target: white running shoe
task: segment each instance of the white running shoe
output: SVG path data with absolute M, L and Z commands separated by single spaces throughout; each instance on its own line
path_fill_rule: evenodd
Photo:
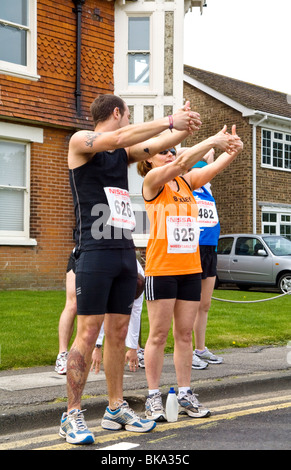
M 156 427 L 156 423 L 152 421 L 142 419 L 131 409 L 125 400 L 120 406 L 120 407 L 113 411 L 107 406 L 104 416 L 102 420 L 101 425 L 104 429 L 111 430 L 118 430 L 124 428 L 128 431 L 137 432 L 141 433 L 150 431 Z
M 206 349 L 202 352 L 199 351 L 195 349 L 195 354 L 202 360 L 208 362 L 206 363 L 215 364 L 220 364 L 223 362 L 223 358 L 215 355 L 209 351 L 207 347 L 204 348 Z
M 180 398 L 178 396 L 179 410 L 179 414 L 188 414 L 188 416 L 195 418 L 202 418 L 210 416 L 210 411 L 202 406 L 198 400 L 196 395 L 191 392 L 193 391 L 189 390 L 188 389 L 187 393 Z
M 55 366 L 55 372 L 56 372 L 61 375 L 66 375 L 67 369 L 67 365 L 68 351 L 58 354 Z
M 145 405 L 145 415 L 147 419 L 155 421 L 166 421 L 166 416 L 162 401 L 161 393 L 159 392 L 148 396 Z
M 88 430 L 83 414 L 83 410 L 74 409 L 68 413 L 63 413 L 60 426 L 59 433 L 60 437 L 65 438 L 68 443 L 75 444 L 90 444 L 94 443 L 94 436 L 92 432 Z
M 138 362 L 139 367 L 141 368 L 145 368 L 144 357 L 144 349 L 140 348 L 137 352 Z
M 199 369 L 197 370 L 205 369 L 208 365 L 208 363 L 202 360 L 197 356 L 195 352 L 193 352 L 192 361 L 192 369 Z

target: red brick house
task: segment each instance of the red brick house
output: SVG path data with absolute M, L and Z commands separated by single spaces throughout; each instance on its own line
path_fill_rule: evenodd
M 114 0 L 18 0 L 18 8 L 9 0 L 1 0 L 0 13 L 0 289 L 63 289 L 67 260 L 73 245 L 74 216 L 71 193 L 68 180 L 67 153 L 69 139 L 77 129 L 92 128 L 89 106 L 98 93 L 115 93 L 122 97 L 129 106 L 133 122 L 142 122 L 170 114 L 183 105 L 183 39 L 181 34 L 185 13 L 191 8 L 199 7 L 201 14 L 206 0 Z M 145 211 L 141 195 L 141 180 L 134 166 L 129 167 L 129 187 L 132 200 L 138 208 L 137 220 L 145 221 Z M 141 223 L 134 236 L 136 246 L 145 251 L 147 236 Z
M 58 0 L 34 0 L 20 1 L 21 8 L 14 10 L 9 0 L 1 0 L 0 17 L 0 213 L 0 289 L 13 288 L 63 288 L 67 258 L 73 246 L 74 215 L 68 178 L 67 151 L 70 137 L 77 129 L 92 128 L 89 106 L 98 93 L 112 93 L 114 89 L 113 74 L 114 44 L 114 2 L 97 0 Z
M 187 145 L 192 145 L 217 132 L 227 123 L 229 132 L 233 123 L 237 124 L 237 131 L 244 143 L 244 151 L 238 159 L 212 181 L 212 188 L 218 207 L 222 233 L 263 233 L 280 234 L 291 238 L 291 97 L 281 93 L 185 65 L 184 70 L 184 95 L 201 115 L 203 124 L 201 130 L 187 141 Z

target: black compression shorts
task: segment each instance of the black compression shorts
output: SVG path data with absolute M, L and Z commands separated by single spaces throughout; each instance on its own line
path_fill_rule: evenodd
M 131 312 L 136 292 L 137 280 L 137 267 L 135 249 L 108 249 L 82 252 L 76 263 L 76 283 L 77 305 L 77 313 L 80 315 L 102 315 L 106 313 L 130 314 Z
M 171 299 L 173 298 L 181 300 L 194 301 L 200 301 L 201 287 L 201 273 L 193 274 L 169 276 L 146 276 L 145 281 L 145 294 L 146 300 Z

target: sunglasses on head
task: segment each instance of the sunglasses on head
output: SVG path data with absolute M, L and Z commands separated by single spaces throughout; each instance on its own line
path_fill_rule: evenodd
M 170 151 L 172 154 L 173 155 L 175 156 L 176 154 L 176 149 L 174 148 L 170 148 L 172 149 L 167 149 L 163 151 L 159 152 L 159 154 L 164 155 L 165 155 Z

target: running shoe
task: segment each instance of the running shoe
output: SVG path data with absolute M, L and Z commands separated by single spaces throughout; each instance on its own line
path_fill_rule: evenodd
M 195 418 L 202 418 L 210 416 L 210 411 L 202 406 L 198 400 L 196 395 L 191 392 L 193 391 L 189 390 L 188 389 L 187 393 L 180 398 L 178 396 L 179 410 L 179 414 L 188 414 L 188 416 Z
M 65 438 L 68 443 L 75 444 L 90 444 L 94 443 L 94 436 L 92 432 L 88 430 L 83 414 L 84 410 L 75 409 L 67 413 L 63 413 L 60 426 L 59 433 L 60 437 Z
M 56 372 L 61 375 L 66 375 L 67 369 L 67 364 L 68 352 L 63 352 L 59 354 L 58 354 L 55 366 L 55 372 Z
M 137 352 L 138 362 L 139 367 L 141 368 L 145 368 L 144 357 L 144 349 L 140 348 Z
M 207 347 L 204 348 L 206 349 L 202 352 L 195 349 L 195 354 L 202 360 L 208 362 L 206 363 L 215 364 L 220 364 L 223 362 L 223 358 L 215 355 L 209 351 Z
M 145 405 L 145 415 L 147 419 L 155 421 L 166 421 L 166 416 L 165 411 L 163 407 L 161 394 L 162 393 L 158 392 L 154 394 L 149 396 L 148 395 Z
M 120 407 L 113 411 L 111 411 L 109 407 L 107 407 L 104 416 L 102 420 L 101 425 L 104 429 L 111 430 L 118 430 L 124 428 L 128 431 L 137 432 L 141 433 L 150 431 L 156 427 L 156 423 L 152 421 L 142 419 L 131 409 L 125 400 L 120 406 Z
M 199 369 L 197 370 L 205 369 L 208 365 L 208 363 L 207 362 L 202 360 L 197 356 L 195 352 L 193 352 L 192 361 L 192 369 Z

